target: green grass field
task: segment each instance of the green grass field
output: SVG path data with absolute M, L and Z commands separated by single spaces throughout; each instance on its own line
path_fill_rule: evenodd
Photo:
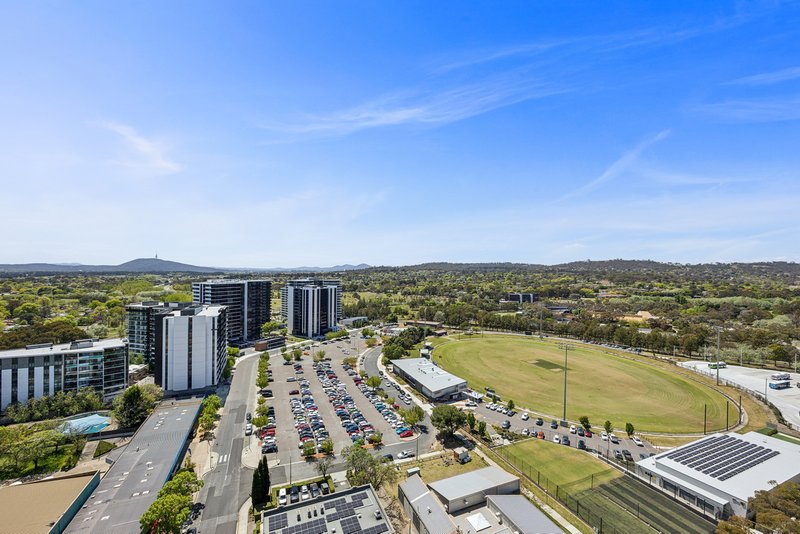
M 626 422 L 632 422 L 638 431 L 684 433 L 703 432 L 704 405 L 707 405 L 708 431 L 724 429 L 726 398 L 713 390 L 667 369 L 605 353 L 600 348 L 574 343 L 569 353 L 568 373 L 567 418 L 575 422 L 583 415 L 588 416 L 596 429 L 609 419 L 617 430 L 624 429 Z M 434 360 L 445 369 L 468 380 L 470 387 L 481 392 L 487 386 L 493 387 L 504 402 L 512 398 L 517 405 L 543 414 L 561 417 L 563 406 L 563 374 L 564 350 L 554 341 L 511 336 L 492 335 L 450 341 L 439 346 L 434 351 Z
M 549 481 L 548 486 L 558 486 L 568 488 L 569 493 L 576 493 L 610 481 L 621 476 L 620 472 L 588 454 L 575 448 L 563 446 L 546 441 L 535 439 L 523 441 L 503 448 L 497 452 L 522 470 L 541 486 L 545 486 L 544 477 Z M 541 478 L 534 474 L 533 469 L 541 473 Z

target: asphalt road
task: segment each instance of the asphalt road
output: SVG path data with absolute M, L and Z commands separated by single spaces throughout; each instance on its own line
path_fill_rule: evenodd
M 198 533 L 211 534 L 235 534 L 239 509 L 249 497 L 252 483 L 252 470 L 243 466 L 241 462 L 244 439 L 245 413 L 250 411 L 255 403 L 253 393 L 257 369 L 258 357 L 251 357 L 241 361 L 237 365 L 216 434 L 212 449 L 217 458 L 211 471 L 204 476 L 204 484 L 198 500 L 206 505 L 197 525 Z

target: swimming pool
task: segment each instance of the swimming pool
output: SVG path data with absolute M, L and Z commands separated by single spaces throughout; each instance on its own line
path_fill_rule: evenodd
M 68 419 L 62 424 L 61 429 L 62 433 L 93 434 L 101 431 L 111 424 L 111 418 L 98 413 L 83 415 Z

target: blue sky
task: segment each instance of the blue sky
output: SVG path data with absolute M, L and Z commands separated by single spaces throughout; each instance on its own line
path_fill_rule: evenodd
M 0 10 L 0 204 L 6 222 L 0 236 L 0 263 L 36 261 L 114 263 L 151 255 L 201 265 L 269 267 L 367 262 L 374 265 L 405 265 L 428 261 L 511 261 L 549 264 L 582 259 L 630 258 L 680 262 L 800 260 L 800 38 L 800 5 L 796 2 L 186 2 L 86 2 L 2 2 Z

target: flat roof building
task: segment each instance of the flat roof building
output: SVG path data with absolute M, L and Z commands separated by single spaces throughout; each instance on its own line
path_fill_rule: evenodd
M 223 305 L 228 307 L 228 341 L 231 346 L 244 346 L 261 338 L 261 326 L 271 319 L 271 292 L 272 282 L 268 280 L 238 280 L 216 279 L 203 282 L 196 282 L 192 284 L 193 299 L 194 304 L 217 305 Z
M 334 532 L 344 534 L 390 534 L 395 531 L 386 517 L 375 492 L 371 485 L 364 485 L 318 497 L 314 499 L 276 508 L 262 512 L 261 532 L 265 534 L 313 534 Z
M 281 289 L 281 305 L 282 313 L 286 320 L 289 333 L 295 336 L 310 338 L 316 338 L 336 329 L 342 315 L 341 296 L 341 282 L 337 280 L 323 280 L 301 279 L 288 281 Z
M 689 504 L 714 517 L 724 519 L 734 515 L 744 516 L 748 515 L 747 500 L 760 490 L 772 490 L 774 481 L 778 484 L 788 481 L 800 482 L 800 446 L 755 432 L 743 434 L 714 434 L 664 453 L 641 460 L 636 463 L 637 474 L 673 497 Z
M 191 432 L 200 410 L 202 397 L 184 400 L 162 401 L 147 420 L 141 425 L 125 448 L 102 479 L 90 498 L 88 504 L 79 511 L 65 531 L 69 533 L 141 534 L 139 519 L 155 500 L 159 491 L 178 469 L 189 442 Z
M 101 477 L 97 471 L 62 476 L 29 483 L 0 487 L 0 530 L 4 532 L 24 534 L 61 534 L 98 485 Z
M 515 532 L 519 534 L 562 534 L 563 530 L 525 497 L 516 495 L 491 495 L 486 497 L 486 507 L 510 533 Z
M 168 392 L 178 392 L 202 389 L 216 386 L 222 381 L 227 359 L 227 307 L 215 305 L 199 305 L 177 310 L 163 317 L 163 328 L 159 328 L 162 338 L 155 364 L 155 383 Z
M 454 400 L 460 398 L 468 389 L 467 381 L 452 374 L 438 367 L 427 358 L 405 358 L 392 361 L 394 372 L 431 400 Z
M 517 494 L 520 490 L 520 482 L 519 478 L 499 468 L 491 466 L 431 483 L 429 487 L 440 500 L 448 512 L 452 514 L 484 502 L 487 495 L 500 495 Z
M 76 391 L 84 387 L 91 387 L 102 394 L 105 400 L 109 400 L 124 390 L 128 383 L 128 342 L 124 339 L 115 338 L 102 340 L 87 339 L 56 345 L 49 343 L 30 345 L 25 348 L 0 351 L 0 411 L 13 402 L 25 403 L 30 399 L 53 395 L 59 391 Z
M 409 477 L 398 486 L 398 498 L 405 513 L 410 519 L 415 530 L 421 534 L 450 534 L 456 532 L 457 526 L 444 509 L 442 505 L 417 474 Z
M 126 311 L 125 325 L 129 344 L 129 357 L 141 356 L 149 366 L 154 367 L 157 354 L 161 346 L 161 331 L 164 317 L 178 310 L 188 307 L 190 303 L 164 303 L 156 301 L 145 301 L 145 302 L 130 304 L 125 307 Z

